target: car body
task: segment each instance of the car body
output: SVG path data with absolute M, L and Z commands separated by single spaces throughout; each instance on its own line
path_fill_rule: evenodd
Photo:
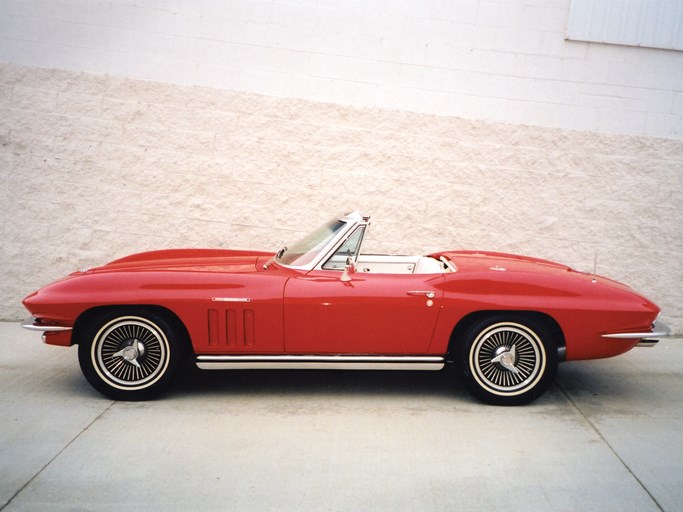
M 655 304 L 618 282 L 545 260 L 502 253 L 467 251 L 446 251 L 420 256 L 376 255 L 364 254 L 361 249 L 370 218 L 354 212 L 335 217 L 289 248 L 274 253 L 216 249 L 161 250 L 124 257 L 100 267 L 78 271 L 27 296 L 22 302 L 35 318 L 23 327 L 44 332 L 45 343 L 64 346 L 79 344 L 79 362 L 88 381 L 103 394 L 116 399 L 136 400 L 152 398 L 165 389 L 189 357 L 202 369 L 260 369 L 264 368 L 438 370 L 453 362 L 468 389 L 482 401 L 497 404 L 523 404 L 537 398 L 552 383 L 559 361 L 613 357 L 641 344 L 654 344 L 656 337 L 668 335 L 667 327 L 656 321 L 660 310 Z

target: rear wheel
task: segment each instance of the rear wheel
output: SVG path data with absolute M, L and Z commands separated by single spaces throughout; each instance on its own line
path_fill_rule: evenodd
M 557 344 L 549 330 L 540 323 L 520 315 L 497 315 L 475 322 L 466 329 L 459 351 L 457 360 L 462 377 L 467 388 L 479 399 L 487 403 L 499 405 L 521 405 L 532 401 L 544 393 L 554 379 L 558 365 Z
M 79 362 L 83 373 L 92 386 L 106 396 L 119 400 L 143 400 L 153 398 L 164 390 L 171 384 L 183 361 L 185 353 L 185 344 L 173 324 L 165 316 L 149 311 L 112 311 L 103 313 L 88 323 L 79 344 Z

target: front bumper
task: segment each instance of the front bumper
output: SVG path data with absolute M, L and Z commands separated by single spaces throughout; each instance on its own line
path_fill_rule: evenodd
M 33 318 L 22 323 L 21 327 L 30 330 L 34 331 L 47 332 L 56 332 L 72 330 L 72 327 L 66 326 L 62 326 L 51 324 L 44 324 L 40 323 L 37 319 Z
M 73 328 L 70 326 L 65 326 L 54 324 L 41 323 L 37 318 L 32 318 L 21 324 L 22 327 L 28 330 L 41 332 L 43 333 L 42 338 L 43 343 L 50 345 L 63 346 L 71 346 L 71 332 Z

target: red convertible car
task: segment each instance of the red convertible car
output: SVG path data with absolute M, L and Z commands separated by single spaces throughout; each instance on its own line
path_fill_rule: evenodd
M 668 334 L 667 327 L 656 321 L 660 308 L 623 284 L 545 260 L 494 252 L 446 251 L 422 256 L 365 254 L 360 250 L 370 219 L 354 212 L 330 220 L 298 242 L 273 254 L 255 251 L 194 249 L 153 251 L 125 257 L 96 268 L 78 271 L 29 295 L 22 302 L 35 318 L 23 327 L 44 332 L 44 343 L 65 346 L 78 344 L 79 363 L 87 380 L 103 394 L 114 399 L 137 400 L 152 398 L 168 387 L 189 357 L 202 369 L 261 369 L 266 368 L 329 369 L 438 370 L 453 362 L 468 389 L 483 402 L 507 405 L 527 403 L 541 395 L 552 382 L 560 361 L 611 357 L 625 352 L 637 345 L 647 345 Z

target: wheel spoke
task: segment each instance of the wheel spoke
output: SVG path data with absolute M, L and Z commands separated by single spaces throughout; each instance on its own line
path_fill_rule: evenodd
M 148 323 L 145 319 L 136 317 L 125 317 L 113 322 L 95 341 L 97 361 L 107 378 L 118 385 L 130 387 L 141 385 L 154 379 L 164 368 L 167 363 L 168 353 L 168 346 L 164 335 L 154 324 Z
M 545 357 L 542 344 L 535 334 L 523 325 L 510 323 L 502 323 L 492 325 L 480 333 L 474 341 L 471 350 L 471 360 L 475 363 L 473 367 L 474 375 L 478 382 L 484 387 L 491 390 L 497 394 L 515 394 L 534 384 L 539 377 Z

